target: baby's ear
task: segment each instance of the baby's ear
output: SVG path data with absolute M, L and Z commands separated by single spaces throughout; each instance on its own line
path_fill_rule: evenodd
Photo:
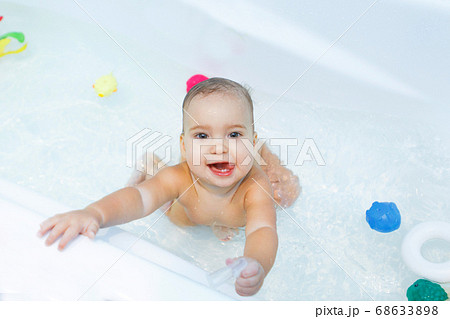
M 253 143 L 254 147 L 256 143 L 257 142 L 257 138 L 258 138 L 257 132 L 254 132 Z
M 184 139 L 184 133 L 181 133 L 180 136 L 180 143 L 181 157 L 184 158 L 185 158 L 185 152 L 186 154 Z

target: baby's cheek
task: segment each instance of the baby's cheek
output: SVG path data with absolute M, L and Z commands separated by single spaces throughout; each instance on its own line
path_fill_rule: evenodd
M 246 168 L 250 169 L 252 167 L 253 163 L 253 158 L 251 153 L 243 143 L 238 143 L 237 145 L 235 157 L 236 159 L 237 165 L 241 166 L 242 169 Z
M 201 154 L 202 148 L 197 146 L 198 147 L 194 147 L 192 141 L 188 141 L 185 145 L 185 154 L 186 160 L 188 163 L 192 163 L 194 165 L 200 165 L 202 161 L 203 155 Z

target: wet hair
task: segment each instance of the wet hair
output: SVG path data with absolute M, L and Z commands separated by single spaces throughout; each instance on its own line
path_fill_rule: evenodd
M 248 105 L 250 109 L 252 124 L 253 127 L 253 103 L 252 99 L 250 95 L 249 89 L 238 83 L 228 79 L 217 77 L 213 77 L 215 78 L 210 78 L 199 83 L 192 87 L 186 95 L 183 102 L 183 120 L 185 110 L 189 105 L 192 100 L 197 96 L 201 95 L 205 96 L 216 93 L 229 94 L 235 95 L 245 101 Z M 184 119 L 183 121 L 183 133 L 184 131 Z

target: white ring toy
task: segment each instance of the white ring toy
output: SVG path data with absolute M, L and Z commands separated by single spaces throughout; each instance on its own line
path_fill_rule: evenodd
M 421 255 L 421 248 L 425 242 L 431 239 L 442 239 L 450 242 L 450 223 L 438 221 L 434 221 L 432 222 L 425 222 L 417 225 L 404 237 L 402 245 L 402 257 L 406 265 L 415 273 L 431 281 L 442 283 L 450 282 L 450 261 L 439 263 L 434 263 L 427 260 Z

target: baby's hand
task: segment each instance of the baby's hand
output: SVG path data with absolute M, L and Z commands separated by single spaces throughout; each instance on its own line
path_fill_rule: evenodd
M 246 257 L 241 257 L 246 259 L 247 265 L 241 273 L 240 277 L 236 279 L 235 286 L 236 291 L 239 295 L 244 296 L 250 296 L 255 294 L 258 292 L 262 285 L 265 277 L 265 273 L 263 268 L 259 262 L 252 258 Z M 235 259 L 228 258 L 226 261 L 226 265 L 230 265 Z
M 40 229 L 37 234 L 41 238 L 47 231 L 51 230 L 45 242 L 46 245 L 51 245 L 61 234 L 63 235 L 59 243 L 58 248 L 60 250 L 64 249 L 68 242 L 69 242 L 80 234 L 84 235 L 92 239 L 96 236 L 95 235 L 100 227 L 100 216 L 95 212 L 88 209 L 81 210 L 77 210 L 62 214 L 58 214 L 46 220 L 40 224 Z

